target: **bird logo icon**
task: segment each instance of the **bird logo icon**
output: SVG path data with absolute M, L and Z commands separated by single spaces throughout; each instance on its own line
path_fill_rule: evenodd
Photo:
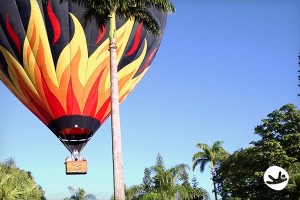
M 264 181 L 268 187 L 272 188 L 271 189 L 279 191 L 283 189 L 287 186 L 289 180 L 289 176 L 287 172 L 283 168 L 276 166 L 272 166 L 268 168 L 264 174 Z

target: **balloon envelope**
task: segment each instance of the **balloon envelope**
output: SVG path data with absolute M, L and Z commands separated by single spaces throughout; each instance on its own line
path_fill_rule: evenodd
M 70 151 L 74 149 L 81 150 L 90 139 L 95 132 L 105 121 L 110 115 L 110 91 L 108 27 L 104 27 L 101 32 L 94 21 L 83 27 L 83 14 L 86 8 L 70 1 L 61 3 L 52 0 L 45 4 L 35 0 L 0 0 L 0 79 L 15 96 L 38 118 L 49 128 Z M 156 38 L 148 34 L 143 27 L 143 23 L 138 23 L 131 19 L 117 19 L 118 70 L 120 103 L 122 102 L 146 73 L 160 45 L 161 38 Z M 166 15 L 152 11 L 160 25 L 163 33 L 165 27 Z

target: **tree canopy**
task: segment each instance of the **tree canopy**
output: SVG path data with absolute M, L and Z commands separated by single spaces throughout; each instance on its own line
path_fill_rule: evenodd
M 85 190 L 81 188 L 79 188 L 77 189 L 71 186 L 68 187 L 68 188 L 71 194 L 71 197 L 64 198 L 64 200 L 96 200 L 98 199 L 94 196 L 96 195 L 90 194 L 86 194 Z
M 222 145 L 223 141 L 217 141 L 213 143 L 211 147 L 209 145 L 202 143 L 200 143 L 195 146 L 201 150 L 194 154 L 194 155 L 192 159 L 193 161 L 193 169 L 194 171 L 197 166 L 199 166 L 200 172 L 203 172 L 207 164 L 210 163 L 210 172 L 212 176 L 212 179 L 214 188 L 213 192 L 215 193 L 215 199 L 217 200 L 217 192 L 215 179 L 216 177 L 215 169 L 219 164 L 221 160 L 225 158 L 228 154 L 223 148 Z
M 95 19 L 100 29 L 106 24 L 113 15 L 115 15 L 122 19 L 134 18 L 138 22 L 143 24 L 147 31 L 152 35 L 156 36 L 160 36 L 161 34 L 160 26 L 153 15 L 149 9 L 150 9 L 162 12 L 166 14 L 170 14 L 175 12 L 175 8 L 170 1 L 166 0 L 148 0 L 144 1 L 136 0 L 117 0 L 113 1 L 109 0 L 73 0 L 71 1 L 76 2 L 80 5 L 84 5 L 87 9 L 84 14 L 85 24 L 92 21 L 92 19 Z M 68 0 L 60 0 L 63 2 Z
M 45 199 L 44 194 L 44 192 L 41 187 L 35 181 L 31 173 L 27 171 L 22 170 L 17 167 L 15 161 L 11 158 L 6 161 L 7 162 L 0 163 L 0 199 L 13 199 L 34 200 L 38 200 Z
M 203 189 L 198 187 L 197 181 L 195 177 L 193 179 L 192 184 L 190 184 L 188 171 L 189 169 L 188 165 L 182 163 L 177 165 L 170 168 L 166 168 L 162 156 L 158 154 L 155 165 L 145 169 L 144 172 L 144 176 L 143 180 L 141 184 L 132 186 L 126 190 L 126 196 L 128 200 L 173 200 L 177 199 L 188 200 L 202 200 L 209 199 L 208 193 Z
M 267 118 L 262 120 L 263 123 L 254 128 L 254 133 L 260 136 L 260 140 L 251 142 L 253 146 L 235 151 L 235 152 L 226 159 L 221 162 L 221 164 L 217 170 L 218 191 L 224 199 L 232 198 L 251 199 L 299 199 L 300 197 L 300 140 L 300 112 L 295 105 L 287 104 L 267 115 Z M 276 191 L 269 188 L 264 182 L 263 177 L 264 173 L 269 167 L 274 165 L 279 166 L 287 170 L 290 177 L 287 187 L 281 191 Z

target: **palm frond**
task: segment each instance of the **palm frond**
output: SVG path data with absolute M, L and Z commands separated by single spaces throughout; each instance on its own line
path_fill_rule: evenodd
M 11 178 L 12 178 L 12 175 L 11 174 L 6 174 L 3 178 L 2 176 L 0 182 L 0 186 L 1 186 L 7 181 Z
M 221 146 L 223 142 L 221 141 L 215 141 L 211 147 L 206 144 L 202 143 L 199 143 L 195 146 L 201 149 L 202 151 L 197 152 L 193 157 L 193 163 L 194 161 L 193 170 L 198 165 L 200 165 L 200 171 L 203 172 L 205 167 L 208 162 L 211 162 L 212 166 L 214 166 L 222 159 L 228 154 L 223 148 L 222 146 Z
M 195 159 L 192 165 L 192 170 L 194 171 L 197 166 L 198 166 L 201 161 L 202 160 L 198 159 L 196 161 Z
M 208 159 L 202 159 L 202 162 L 200 162 L 200 170 L 201 174 L 203 171 L 204 173 L 205 167 L 209 161 Z
M 208 155 L 204 152 L 200 151 L 200 152 L 195 153 L 192 159 L 192 161 L 194 161 L 198 159 L 208 159 Z
M 153 16 L 148 10 L 144 10 L 136 13 L 132 15 L 139 23 L 143 23 L 144 28 L 148 31 L 147 32 L 154 36 L 159 37 L 161 34 L 160 26 L 156 20 Z
M 215 151 L 220 151 L 218 150 L 223 149 L 221 145 L 223 144 L 223 141 L 217 141 L 215 142 L 214 142 L 211 148 L 211 149 Z
M 212 159 L 214 156 L 213 157 L 213 152 L 211 148 L 206 144 L 202 143 L 200 143 L 195 146 L 199 148 L 204 152 L 204 153 L 208 159 Z
M 96 0 L 97 1 L 93 0 L 71 0 L 71 1 L 76 3 L 80 6 L 85 6 L 89 5 L 94 4 L 98 1 Z M 70 0 L 60 0 L 60 3 L 62 3 Z M 42 0 L 45 1 L 47 0 Z
M 211 148 L 207 145 L 208 144 L 203 143 L 199 143 L 195 146 L 203 150 L 206 150 Z
M 106 24 L 108 20 L 109 12 L 109 10 L 102 6 L 99 6 L 95 7 L 91 5 L 88 5 L 83 15 L 84 21 L 83 26 L 86 27 L 88 23 L 92 23 L 91 22 L 94 18 L 98 27 L 102 32 L 103 30 L 103 28 Z
M 158 37 L 161 35 L 160 26 L 157 21 L 154 17 L 152 13 L 145 7 L 141 7 L 143 6 L 139 7 L 131 7 L 117 10 L 116 15 L 117 13 L 117 16 L 123 19 L 130 18 L 134 18 L 137 22 L 142 23 L 147 32 L 154 36 Z
M 96 20 L 98 27 L 102 30 L 108 19 L 111 12 L 115 12 L 118 17 L 122 19 L 127 19 L 132 17 L 140 23 L 142 23 L 147 32 L 152 35 L 158 37 L 161 35 L 160 25 L 156 19 L 155 20 L 153 13 L 149 10 L 155 10 L 163 13 L 168 14 L 175 12 L 175 8 L 170 1 L 166 0 L 113 0 L 71 0 L 72 2 L 76 2 L 78 5 L 86 7 L 87 9 L 84 14 L 84 26 L 91 22 L 93 18 Z M 61 3 L 70 0 L 60 0 Z
M 152 8 L 161 12 L 168 14 L 174 13 L 175 12 L 175 8 L 172 4 L 172 3 L 166 0 L 136 0 L 137 4 L 138 5 L 142 5 L 148 8 Z
M 193 172 L 197 166 L 200 166 L 200 172 L 203 172 L 204 170 L 203 165 L 205 168 L 205 166 L 210 160 L 207 158 L 202 158 L 194 160 L 192 167 Z

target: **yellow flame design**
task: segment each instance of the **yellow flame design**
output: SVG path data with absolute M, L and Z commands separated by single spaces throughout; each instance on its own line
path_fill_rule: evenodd
M 19 63 L 3 46 L 0 46 L 0 50 L 3 54 L 7 62 L 10 79 L 0 70 L 0 78 L 4 83 L 14 94 L 25 105 L 42 121 L 46 124 L 50 122 L 45 113 L 54 119 L 65 113 L 57 113 L 53 109 L 49 97 L 49 93 L 54 95 L 62 108 L 67 114 L 69 104 L 77 103 L 79 107 L 79 111 L 72 111 L 72 114 L 81 115 L 90 96 L 94 84 L 101 74 L 101 76 L 97 90 L 97 98 L 94 98 L 97 105 L 94 112 L 90 113 L 91 117 L 95 116 L 107 101 L 110 97 L 109 51 L 108 50 L 109 40 L 107 39 L 96 49 L 89 58 L 88 53 L 86 38 L 83 28 L 79 21 L 74 15 L 70 13 L 75 29 L 73 37 L 68 45 L 62 51 L 55 67 L 53 61 L 49 42 L 45 25 L 41 11 L 37 1 L 31 0 L 31 13 L 25 40 L 23 47 L 23 63 Z M 133 78 L 145 58 L 147 47 L 147 42 L 145 39 L 141 55 L 118 72 L 120 102 L 124 100 L 148 70 L 144 70 L 139 76 Z M 135 21 L 130 18 L 122 27 L 117 30 L 118 60 L 119 61 L 125 49 Z M 110 115 L 110 106 L 108 106 L 102 119 L 97 119 L 102 123 Z M 72 85 L 72 93 L 74 97 L 70 103 L 68 100 L 70 82 Z M 40 108 L 44 108 L 42 112 Z

